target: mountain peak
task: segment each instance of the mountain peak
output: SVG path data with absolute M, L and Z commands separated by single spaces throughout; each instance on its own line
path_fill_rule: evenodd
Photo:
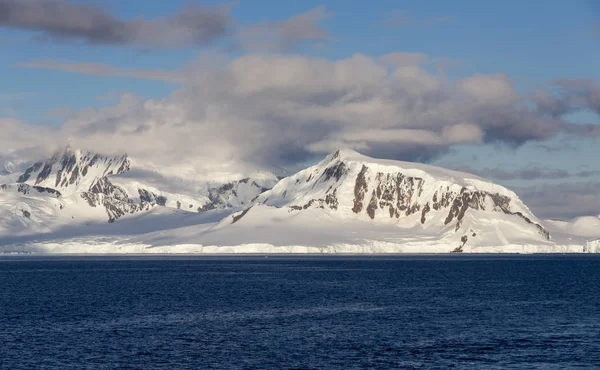
M 401 228 L 414 230 L 419 227 L 423 233 L 444 234 L 451 238 L 456 236 L 461 247 L 470 239 L 483 240 L 475 235 L 486 234 L 504 244 L 505 238 L 502 229 L 505 225 L 520 232 L 512 232 L 516 239 L 523 237 L 531 237 L 546 241 L 550 236 L 536 218 L 513 192 L 501 186 L 471 175 L 424 164 L 372 158 L 352 150 L 344 149 L 333 152 L 321 162 L 281 181 L 272 189 L 262 194 L 256 202 L 278 208 L 287 208 L 292 212 L 301 212 L 308 209 L 324 209 L 332 217 L 344 219 L 356 219 L 371 220 L 377 224 L 397 224 Z M 481 219 L 498 220 L 499 227 L 492 226 Z
M 101 178 L 115 174 L 120 174 L 129 170 L 130 166 L 130 162 L 126 155 L 110 157 L 104 156 L 87 151 L 84 151 L 67 146 L 62 149 L 56 151 L 52 157 L 43 161 L 37 162 L 27 169 L 19 178 L 16 182 L 37 186 L 41 186 L 49 188 L 59 189 L 64 192 L 68 188 L 72 191 L 76 191 L 81 190 L 86 191 L 93 186 Z
M 340 160 L 366 160 L 373 159 L 352 149 L 345 148 L 343 149 L 339 149 L 329 154 L 325 159 L 325 161 Z
M 416 162 L 411 162 L 389 159 L 381 159 L 368 156 L 351 149 L 340 149 L 331 153 L 322 161 L 317 166 L 323 167 L 336 166 L 342 161 L 346 166 L 355 163 L 366 165 L 383 170 L 386 168 L 396 168 L 411 176 L 422 177 L 430 179 L 445 180 L 466 187 L 471 187 L 475 184 L 479 185 L 484 184 L 492 184 L 490 181 L 472 174 L 448 169 L 428 164 Z

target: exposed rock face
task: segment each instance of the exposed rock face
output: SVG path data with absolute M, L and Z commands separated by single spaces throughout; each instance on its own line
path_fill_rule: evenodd
M 14 188 L 20 193 L 24 195 L 28 195 L 32 192 L 42 193 L 46 193 L 59 199 L 62 195 L 60 192 L 54 189 L 37 186 L 32 186 L 25 184 L 15 184 L 17 185 L 2 184 L 0 186 L 0 190 L 10 190 Z
M 245 178 L 238 181 L 234 181 L 214 187 L 208 188 L 208 202 L 198 208 L 198 212 L 202 212 L 217 209 L 223 209 L 238 206 L 242 206 L 249 203 L 260 194 L 269 189 L 251 178 Z
M 249 207 L 244 210 L 240 212 L 237 214 L 232 215 L 232 224 L 236 223 L 237 222 L 241 219 L 249 212 L 252 207 Z
M 363 165 L 360 172 L 357 177 L 355 182 L 354 193 L 354 205 L 352 209 L 353 213 L 358 213 L 362 211 L 363 207 L 363 203 L 365 195 L 368 189 L 368 185 L 366 181 L 366 173 L 368 170 L 367 166 Z
M 364 165 L 355 181 L 355 188 L 361 188 L 357 195 L 355 191 L 353 212 L 360 213 L 363 211 L 363 206 L 368 196 L 368 204 L 366 211 L 372 220 L 375 216 L 375 211 L 379 209 L 387 209 L 390 217 L 394 217 L 398 218 L 403 214 L 408 216 L 421 210 L 421 204 L 415 204 L 416 194 L 420 194 L 422 190 L 423 179 L 410 177 L 407 177 L 400 173 L 393 174 L 380 172 L 375 174 L 374 182 L 370 177 L 370 171 L 368 167 Z M 369 189 L 370 182 L 374 188 Z
M 18 191 L 27 195 L 30 191 L 45 192 L 59 197 L 64 194 L 81 197 L 92 207 L 104 207 L 107 213 L 109 222 L 113 222 L 124 215 L 148 209 L 159 203 L 154 199 L 147 202 L 133 202 L 125 190 L 112 184 L 108 177 L 124 173 L 130 170 L 130 161 L 126 155 L 110 157 L 84 151 L 67 148 L 62 151 L 58 152 L 46 161 L 36 163 L 27 169 L 17 180 Z
M 125 156 L 107 157 L 85 151 L 75 150 L 67 148 L 64 150 L 56 153 L 49 159 L 43 162 L 38 162 L 30 167 L 18 178 L 17 182 L 59 190 L 63 193 L 72 193 L 82 191 L 87 191 L 96 184 L 96 182 L 108 176 L 124 173 L 130 169 L 130 160 Z
M 116 200 L 123 201 L 127 202 L 129 199 L 127 193 L 121 188 L 112 184 L 112 183 L 107 177 L 103 177 L 96 182 L 89 190 L 89 193 L 97 194 L 101 194 L 115 199 Z
M 85 192 L 81 194 L 81 198 L 87 201 L 90 207 L 104 207 L 108 216 L 108 221 L 110 224 L 126 214 L 133 214 L 142 211 L 150 210 L 155 204 L 146 202 L 142 203 L 131 203 L 123 200 L 119 200 L 113 197 L 101 193 Z
M 454 231 L 464 234 L 457 249 L 462 249 L 473 232 L 461 231 L 463 221 L 468 214 L 477 211 L 488 212 L 492 218 L 494 213 L 512 216 L 518 221 L 534 227 L 544 240 L 549 240 L 550 236 L 514 193 L 502 187 L 477 178 L 459 177 L 468 175 L 424 165 L 390 161 L 378 161 L 350 151 L 342 152 L 337 151 L 319 164 L 281 181 L 274 188 L 259 197 L 258 202 L 277 207 L 287 207 L 292 211 L 300 211 L 310 208 L 321 208 L 339 212 L 347 217 L 351 213 L 359 217 L 365 216 L 374 221 L 396 220 L 400 222 L 411 220 L 425 227 L 435 226 L 441 229 L 447 226 L 453 227 Z

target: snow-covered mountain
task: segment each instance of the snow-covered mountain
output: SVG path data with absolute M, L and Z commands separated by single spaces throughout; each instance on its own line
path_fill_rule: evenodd
M 107 157 L 85 151 L 73 150 L 69 147 L 54 154 L 52 157 L 44 161 L 37 162 L 27 169 L 17 180 L 17 182 L 46 188 L 52 188 L 60 191 L 62 195 L 69 195 L 73 193 L 84 191 L 88 191 L 92 188 L 100 181 L 105 180 L 108 176 L 122 174 L 130 169 L 130 162 L 126 155 L 114 157 Z
M 550 234 L 513 191 L 475 176 L 422 164 L 373 159 L 350 150 L 343 150 L 331 154 L 321 162 L 281 181 L 271 190 L 260 195 L 254 205 L 234 215 L 216 232 L 233 233 L 255 243 L 278 244 L 280 240 L 272 236 L 286 228 L 304 230 L 297 241 L 288 237 L 288 244 L 300 245 L 315 243 L 323 232 L 322 227 L 338 231 L 341 240 L 355 229 L 368 229 L 352 238 L 362 245 L 381 244 L 383 238 L 386 242 L 386 248 L 401 248 L 413 245 L 427 251 L 473 251 L 506 246 L 551 245 Z M 318 229 L 313 228 L 310 219 L 318 219 Z M 252 235 L 256 229 L 261 229 L 261 236 Z M 381 230 L 381 235 L 372 232 L 377 229 Z M 243 224 L 253 225 L 247 228 Z
M 18 235 L 44 233 L 67 225 L 88 224 L 92 222 L 112 223 L 124 216 L 145 212 L 159 206 L 176 209 L 182 212 L 203 212 L 211 210 L 241 207 L 249 203 L 267 188 L 276 183 L 277 179 L 273 174 L 261 174 L 257 179 L 233 177 L 229 180 L 221 176 L 220 181 L 193 181 L 162 174 L 156 169 L 147 169 L 126 156 L 104 156 L 86 151 L 65 148 L 48 159 L 34 163 L 16 178 L 16 182 L 0 184 L 0 234 Z M 15 174 L 2 178 L 15 179 Z
M 342 253 L 553 252 L 600 252 L 600 246 L 586 237 L 569 234 L 569 226 L 539 221 L 513 191 L 476 176 L 422 164 L 370 158 L 350 150 L 337 151 L 315 165 L 278 181 L 273 174 L 261 173 L 254 177 L 231 178 L 227 181 L 196 181 L 187 176 L 176 176 L 136 164 L 135 160 L 125 157 L 104 157 L 85 152 L 68 149 L 46 161 L 34 164 L 20 176 L 20 183 L 4 185 L 0 190 L 0 247 L 5 251 L 87 252 L 100 253 L 108 252 L 263 253 Z

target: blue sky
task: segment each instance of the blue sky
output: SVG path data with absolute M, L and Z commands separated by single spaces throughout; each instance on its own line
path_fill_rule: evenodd
M 89 42 L 83 34 L 55 35 L 52 23 L 31 24 L 30 19 L 20 18 L 0 24 L 0 81 L 0 117 L 59 130 L 66 120 L 64 111 L 79 112 L 89 107 L 108 109 L 118 104 L 120 93 L 132 93 L 142 101 L 167 99 L 183 90 L 179 80 L 159 81 L 121 73 L 73 72 L 73 65 L 93 64 L 131 71 L 144 70 L 177 72 L 192 64 L 199 69 L 197 58 L 215 54 L 230 61 L 249 55 L 269 54 L 299 56 L 314 60 L 341 61 L 359 54 L 375 59 L 393 52 L 424 54 L 430 61 L 421 67 L 437 77 L 437 67 L 443 66 L 443 77 L 455 82 L 476 75 L 500 75 L 511 82 L 522 100 L 513 104 L 531 105 L 530 94 L 548 87 L 554 79 L 586 79 L 598 84 L 600 77 L 600 3 L 592 0 L 502 1 L 398 1 L 384 0 L 365 2 L 339 0 L 290 2 L 266 0 L 240 0 L 234 3 L 207 1 L 200 3 L 204 8 L 230 7 L 228 32 L 206 42 L 173 46 L 156 45 L 142 36 L 117 42 Z M 514 179 L 503 173 L 497 181 L 513 187 L 531 189 L 542 186 L 589 183 L 600 180 L 600 164 L 591 159 L 600 157 L 600 145 L 595 135 L 569 135 L 569 127 L 560 133 L 512 142 L 514 138 L 447 144 L 441 152 L 423 159 L 440 165 L 477 171 L 492 170 L 514 171 Z M 100 1 L 34 0 L 32 4 L 51 3 L 60 4 L 71 10 L 77 5 L 91 5 L 113 18 L 128 22 L 142 17 L 147 20 L 173 16 L 194 2 L 187 1 L 113 0 Z M 287 45 L 268 50 L 255 50 L 251 47 L 232 47 L 235 40 L 247 40 L 244 34 L 257 25 L 271 24 L 266 32 L 284 32 L 274 24 L 316 9 L 314 19 L 302 24 L 311 30 L 292 29 L 293 36 L 281 36 Z M 600 125 L 600 118 L 591 103 L 560 116 L 561 120 L 576 124 Z M 519 178 L 517 172 L 524 169 L 545 170 L 540 177 Z M 556 170 L 566 170 L 573 176 L 563 177 L 550 175 Z M 68 72 L 55 66 L 60 63 L 69 64 Z M 0 4 L 14 5 L 16 0 L 0 0 Z M 393 153 L 387 147 L 373 153 Z M 587 171 L 584 176 L 574 176 L 577 171 Z
M 600 78 L 600 39 L 593 27 L 600 17 L 600 5 L 590 0 L 558 1 L 519 1 L 485 2 L 472 0 L 452 1 L 379 1 L 369 2 L 323 1 L 284 2 L 268 0 L 241 1 L 234 6 L 233 14 L 240 22 L 248 24 L 283 19 L 322 5 L 333 14 L 324 24 L 335 40 L 326 46 L 301 52 L 337 60 L 358 53 L 375 56 L 395 51 L 412 51 L 455 60 L 456 64 L 448 73 L 459 76 L 475 73 L 505 73 L 514 78 L 519 88 L 523 89 L 543 83 L 559 76 Z M 0 28 L 0 39 L 4 55 L 0 62 L 0 95 L 4 96 L 3 106 L 13 108 L 19 117 L 36 122 L 57 122 L 45 116 L 46 112 L 63 105 L 80 108 L 105 104 L 96 98 L 112 91 L 131 91 L 146 97 L 161 97 L 177 88 L 169 84 L 135 79 L 90 77 L 52 71 L 17 68 L 17 64 L 33 60 L 46 59 L 80 62 L 99 62 L 134 68 L 138 67 L 175 69 L 202 51 L 197 48 L 170 51 L 133 49 L 117 46 L 91 46 L 39 41 L 35 32 Z M 97 1 L 123 18 L 134 18 L 141 15 L 151 18 L 173 13 L 185 5 L 187 1 Z M 393 26 L 394 17 L 411 19 L 413 23 L 400 26 Z M 439 19 L 431 25 L 426 22 Z M 220 4 L 213 0 L 207 4 Z M 6 98 L 17 94 L 13 100 Z

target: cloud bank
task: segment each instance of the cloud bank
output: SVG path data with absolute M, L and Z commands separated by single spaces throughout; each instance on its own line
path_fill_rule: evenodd
M 213 8 L 196 5 L 189 6 L 174 15 L 152 19 L 138 18 L 128 20 L 119 18 L 99 6 L 64 0 L 0 0 L 0 27 L 6 27 L 37 32 L 46 37 L 58 40 L 76 40 L 91 44 L 126 45 L 149 47 L 171 47 L 205 45 L 226 35 L 232 23 L 229 6 Z
M 600 181 L 588 181 L 590 182 L 573 183 L 547 184 L 514 189 L 521 198 L 532 210 L 539 217 L 544 218 L 568 220 L 584 215 L 589 216 L 594 216 L 599 214 L 600 204 Z
M 461 166 L 455 169 L 457 170 L 478 175 L 484 178 L 498 180 L 522 180 L 526 181 L 545 180 L 557 180 L 575 178 L 587 178 L 600 176 L 600 171 L 592 170 L 588 170 L 572 172 L 562 169 L 549 169 L 536 167 L 513 170 L 508 170 L 497 168 L 487 168 L 480 170 L 467 166 Z
M 416 53 L 394 53 L 380 57 L 370 57 L 360 54 L 336 61 L 306 56 L 271 54 L 250 54 L 235 58 L 222 57 L 215 59 L 206 56 L 178 71 L 126 70 L 100 64 L 80 65 L 72 64 L 68 70 L 80 73 L 107 75 L 127 75 L 176 81 L 183 86 L 168 98 L 144 100 L 130 94 L 122 94 L 118 104 L 106 108 L 71 111 L 59 128 L 33 127 L 11 120 L 1 121 L 5 135 L 0 140 L 2 147 L 20 151 L 65 143 L 106 153 L 127 151 L 130 155 L 171 163 L 183 158 L 200 162 L 226 160 L 241 161 L 261 166 L 292 167 L 339 148 L 352 148 L 374 156 L 411 160 L 428 160 L 459 144 L 503 143 L 509 145 L 519 145 L 531 141 L 545 141 L 561 133 L 576 135 L 600 135 L 599 125 L 571 124 L 560 115 L 579 109 L 596 109 L 598 86 L 591 81 L 556 80 L 548 90 L 529 94 L 519 94 L 506 74 L 476 74 L 453 81 L 428 68 L 429 56 Z M 46 62 L 39 67 L 63 68 Z M 558 93 L 553 90 L 557 85 L 563 89 Z
M 113 45 L 129 47 L 156 48 L 164 48 L 203 47 L 221 40 L 232 51 L 290 51 L 307 42 L 315 43 L 331 41 L 330 33 L 321 25 L 331 14 L 323 5 L 306 12 L 292 16 L 285 20 L 260 24 L 242 25 L 235 21 L 231 14 L 233 4 L 217 7 L 202 6 L 196 3 L 180 9 L 176 14 L 149 19 L 141 17 L 130 19 L 123 19 L 113 14 L 106 9 L 97 5 L 66 0 L 0 0 L 0 27 L 36 32 L 44 39 L 65 42 L 81 42 L 94 45 Z

